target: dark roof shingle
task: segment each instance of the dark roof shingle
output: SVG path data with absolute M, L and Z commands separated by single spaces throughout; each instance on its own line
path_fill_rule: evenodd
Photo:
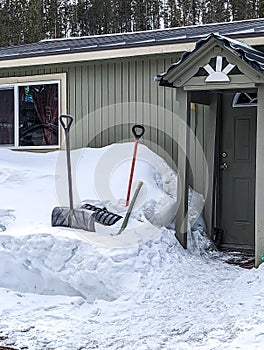
M 207 35 L 214 33 L 231 37 L 254 36 L 264 35 L 264 19 L 254 19 L 241 21 L 202 25 L 165 29 L 127 33 L 112 34 L 70 38 L 49 40 L 44 40 L 36 43 L 5 47 L 0 48 L 0 60 L 5 60 L 10 59 L 51 55 L 104 50 L 155 45 L 163 45 L 175 43 L 194 42 Z

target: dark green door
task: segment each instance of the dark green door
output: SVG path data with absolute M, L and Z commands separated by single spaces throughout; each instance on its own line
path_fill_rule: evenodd
M 254 218 L 255 214 L 254 206 L 255 196 L 255 164 L 256 142 L 256 107 L 240 107 L 236 108 L 232 107 L 232 102 L 234 93 L 227 92 L 223 94 L 221 140 L 220 157 L 220 226 L 224 230 L 223 239 L 223 244 L 254 247 L 255 227 L 255 222 Z

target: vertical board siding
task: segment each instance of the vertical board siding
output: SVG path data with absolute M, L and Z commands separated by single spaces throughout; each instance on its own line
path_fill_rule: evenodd
M 95 74 L 95 66 L 90 64 L 87 68 L 88 72 L 88 81 L 87 90 L 85 89 L 82 90 L 87 91 L 87 102 L 88 106 L 87 107 L 87 113 L 85 127 L 87 127 L 88 131 L 88 136 L 87 143 L 88 145 L 88 140 L 93 140 L 92 139 L 95 134 L 96 130 L 96 125 L 94 116 L 90 113 L 95 110 L 95 79 L 96 81 Z M 91 142 L 91 147 L 95 147 L 95 143 Z
M 154 77 L 161 72 L 165 71 L 169 65 L 178 59 L 172 57 L 161 56 L 152 58 L 147 57 L 118 60 L 109 60 L 100 62 L 86 63 L 68 67 L 68 112 L 74 116 L 76 121 L 72 135 L 72 144 L 74 148 L 85 147 L 100 147 L 117 142 L 134 141 L 131 129 L 134 124 L 139 123 L 145 126 L 146 131 L 142 142 L 163 158 L 172 166 L 177 158 L 177 142 L 173 131 L 176 126 L 178 107 L 176 99 L 176 89 L 159 87 L 158 83 L 154 81 Z
M 146 132 L 141 142 L 145 144 L 164 159 L 175 169 L 175 163 L 177 159 L 177 131 L 178 103 L 176 99 L 176 89 L 160 87 L 153 77 L 164 71 L 174 62 L 178 60 L 178 55 L 169 54 L 157 56 L 108 60 L 97 62 L 82 62 L 74 64 L 40 67 L 24 70 L 20 69 L 2 70 L 0 77 L 47 74 L 67 72 L 67 112 L 75 117 L 71 133 L 71 148 L 88 147 L 100 147 L 117 142 L 134 141 L 131 129 L 134 123 L 139 123 L 145 126 Z M 200 142 L 204 146 L 205 129 L 204 125 L 205 121 L 204 108 L 200 106 L 193 122 L 194 132 Z M 195 139 L 193 141 L 191 157 L 195 158 L 195 172 L 203 173 L 204 166 L 195 154 Z M 199 191 L 203 189 L 203 184 L 196 182 L 196 187 Z M 204 178 L 200 174 L 198 178 Z
M 88 110 L 89 104 L 89 98 L 88 79 L 89 81 L 88 72 L 88 67 L 89 66 L 85 65 L 82 68 L 82 82 L 84 86 L 87 86 L 87 89 L 81 89 L 81 103 L 82 103 L 81 107 L 81 111 L 83 120 L 82 125 L 82 145 L 89 137 L 89 129 L 88 120 L 89 108 Z
M 76 106 L 75 105 L 75 100 L 76 92 L 75 94 L 76 85 L 74 84 L 71 85 L 68 83 L 67 96 L 68 111 L 75 110 Z M 75 128 L 74 125 L 71 129 L 70 135 L 71 141 L 70 139 L 71 147 L 74 148 L 75 148 L 76 136 L 75 132 Z M 75 80 L 75 69 L 76 68 L 72 67 L 68 70 L 68 82 L 70 81 L 71 80 Z M 75 114 L 73 114 L 73 115 L 75 119 Z
M 76 125 L 80 125 L 83 127 L 79 128 L 74 127 L 74 132 L 75 140 L 74 144 L 75 148 L 79 148 L 82 147 L 83 141 L 83 129 L 84 131 L 83 122 L 83 113 L 85 108 L 86 102 L 87 101 L 83 101 L 82 96 L 82 86 L 84 85 L 83 76 L 83 67 L 81 66 L 82 67 L 77 66 L 75 69 L 75 98 L 74 96 L 75 104 L 75 123 Z
M 114 93 L 110 102 L 111 108 L 110 110 L 112 117 L 110 121 L 111 123 L 111 127 L 108 131 L 112 131 L 109 140 L 108 144 L 110 144 L 122 140 L 126 140 L 127 136 L 126 130 L 122 127 L 123 123 L 128 121 L 129 117 L 129 111 L 127 111 L 127 114 L 124 114 L 123 104 L 128 101 L 123 101 L 124 89 L 128 89 L 128 80 L 126 75 L 126 71 L 124 72 L 123 62 L 116 62 L 113 64 L 114 68 L 114 74 L 112 77 L 111 84 L 113 84 L 115 89 L 114 88 Z M 105 141 L 103 145 L 107 144 Z

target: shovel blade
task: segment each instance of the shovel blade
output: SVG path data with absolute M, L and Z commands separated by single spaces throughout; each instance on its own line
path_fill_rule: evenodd
M 52 212 L 52 216 L 51 221 L 52 226 L 57 226 L 68 227 L 77 229 L 81 229 L 86 231 L 95 232 L 95 227 L 94 222 L 95 220 L 93 211 L 91 211 L 83 209 L 71 209 L 67 207 L 55 207 Z

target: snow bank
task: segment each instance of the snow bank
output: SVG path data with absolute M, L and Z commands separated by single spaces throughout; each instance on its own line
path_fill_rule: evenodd
M 198 349 L 203 350 L 262 349 L 264 338 L 262 327 L 264 320 L 264 267 L 248 271 L 226 264 L 219 254 L 211 249 L 209 241 L 204 234 L 205 226 L 201 213 L 203 197 L 190 189 L 189 198 L 191 230 L 188 235 L 188 250 L 183 249 L 175 238 L 173 229 L 177 183 L 177 176 L 158 156 L 140 144 L 134 180 L 144 180 L 143 188 L 129 224 L 131 231 L 137 229 L 138 234 L 132 237 L 124 234 L 122 244 L 117 244 L 117 238 L 109 236 L 109 232 L 96 232 L 94 236 L 86 233 L 50 225 L 52 209 L 56 206 L 68 206 L 67 181 L 64 152 L 37 154 L 0 149 L 0 224 L 7 229 L 0 234 L 0 344 L 28 350 L 134 349 L 143 350 L 181 350 Z M 106 205 L 109 209 L 123 214 L 133 144 L 107 146 L 102 149 L 83 149 L 72 152 L 75 205 L 79 205 L 85 201 Z
M 136 290 L 148 266 L 160 265 L 161 261 L 168 258 L 166 250 L 177 243 L 173 235 L 168 236 L 164 234 L 152 243 L 146 244 L 133 249 L 119 249 L 111 250 L 93 246 L 85 241 L 48 234 L 37 234 L 18 237 L 2 235 L 0 241 L 1 246 L 0 255 L 2 263 L 0 267 L 0 287 L 8 288 L 25 293 L 34 293 L 52 295 L 58 295 L 81 296 L 86 300 L 90 302 L 96 299 L 114 300 L 125 294 Z M 183 253 L 184 249 L 178 248 Z
M 177 176 L 163 160 L 144 146 L 140 144 L 133 182 L 144 181 L 143 189 L 140 193 L 126 231 L 116 237 L 111 235 L 113 228 L 103 229 L 103 225 L 97 225 L 99 232 L 93 233 L 77 230 L 50 227 L 51 213 L 54 206 L 68 206 L 66 161 L 64 152 L 56 152 L 45 154 L 35 154 L 24 152 L 14 152 L 7 150 L 0 150 L 1 168 L 1 191 L 0 206 L 1 221 L 8 229 L 0 237 L 0 257 L 3 262 L 0 268 L 0 286 L 22 292 L 54 295 L 56 294 L 81 296 L 90 301 L 97 299 L 114 300 L 136 288 L 146 267 L 153 262 L 147 260 L 144 268 L 139 252 L 151 240 L 162 247 L 162 240 L 166 238 L 166 227 L 174 220 L 176 209 Z M 111 211 L 119 213 L 124 216 L 126 211 L 123 204 L 126 193 L 133 148 L 133 144 L 113 145 L 100 149 L 81 149 L 72 152 L 74 197 L 75 206 L 86 202 L 107 207 Z M 199 231 L 196 224 L 193 235 L 189 239 L 195 249 L 201 251 L 208 245 L 208 240 L 202 237 L 204 226 L 201 217 Z M 199 217 L 202 203 L 202 196 L 190 190 L 191 216 L 193 222 Z M 121 221 L 115 225 L 117 229 L 121 226 Z M 156 255 L 156 260 L 159 253 L 147 253 Z M 172 245 L 177 244 L 174 239 Z

